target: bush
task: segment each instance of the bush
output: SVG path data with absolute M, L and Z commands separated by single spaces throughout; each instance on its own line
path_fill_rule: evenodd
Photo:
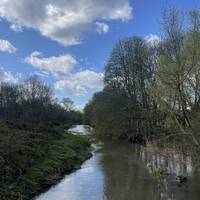
M 48 126 L 48 130 L 59 135 L 59 139 L 48 139 L 45 134 L 36 134 L 29 132 L 10 129 L 9 127 L 2 123 L 0 123 L 0 174 L 1 178 L 0 185 L 0 199 L 3 200 L 28 199 L 50 185 L 54 184 L 61 178 L 63 174 L 68 172 L 80 166 L 83 161 L 90 156 L 90 143 L 88 139 L 80 136 L 76 136 L 68 134 L 64 135 L 61 127 L 57 126 L 52 129 Z

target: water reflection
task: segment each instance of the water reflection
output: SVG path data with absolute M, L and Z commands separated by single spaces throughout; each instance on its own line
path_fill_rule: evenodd
M 104 176 L 103 171 L 99 162 L 100 162 L 102 154 L 99 152 L 95 153 L 95 151 L 98 151 L 98 147 L 94 152 L 94 156 L 83 164 L 82 168 L 71 174 L 66 176 L 62 181 L 45 193 L 39 196 L 36 200 L 102 200 L 104 195 L 103 190 L 104 186 Z
M 105 175 L 105 187 L 104 192 L 107 200 L 129 200 L 133 199 L 144 200 L 155 200 L 159 199 L 159 194 L 157 190 L 157 182 L 150 177 L 147 170 L 145 165 L 140 159 L 140 148 L 137 146 L 130 146 L 132 145 L 117 142 L 113 142 L 107 143 L 106 141 L 104 148 L 102 149 L 103 153 L 101 162 Z
M 45 193 L 35 199 L 38 200 L 200 200 L 200 174 L 196 167 L 194 169 L 192 159 L 181 154 L 175 153 L 165 149 L 163 150 L 156 151 L 136 145 L 132 145 L 125 142 L 110 141 L 101 141 L 101 145 L 97 145 L 93 154 L 93 157 L 84 163 L 81 169 L 67 176 L 58 184 Z M 169 175 L 164 178 L 161 182 L 159 182 L 149 175 L 146 164 L 150 162 L 156 166 L 164 168 L 168 171 Z M 183 184 L 178 184 L 174 178 L 175 174 L 183 174 L 188 177 L 188 181 Z M 77 127 L 79 130 L 83 128 L 84 127 Z
M 92 129 L 90 126 L 84 125 L 77 125 L 73 127 L 68 130 L 67 131 L 67 132 L 77 135 L 87 135 L 91 133 Z

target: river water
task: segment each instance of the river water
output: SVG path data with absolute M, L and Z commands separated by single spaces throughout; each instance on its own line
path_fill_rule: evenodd
M 100 141 L 99 144 L 94 145 L 93 155 L 89 160 L 85 161 L 80 169 L 66 176 L 56 185 L 52 187 L 46 192 L 35 198 L 35 200 L 200 200 L 200 172 L 193 166 L 193 162 L 190 157 L 186 157 L 180 154 L 168 152 L 161 152 L 148 149 L 140 146 L 118 141 L 110 141 Z M 159 181 L 150 175 L 146 166 L 148 163 L 152 163 L 156 166 L 164 168 L 167 170 L 168 174 L 165 178 Z M 91 129 L 88 127 L 80 126 L 80 125 L 70 130 L 74 134 L 82 134 L 89 133 Z M 175 181 L 175 176 L 180 174 L 183 174 L 188 177 L 186 182 L 180 184 Z

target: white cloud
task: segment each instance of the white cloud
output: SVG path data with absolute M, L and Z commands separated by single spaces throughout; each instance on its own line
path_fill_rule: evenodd
M 67 54 L 55 57 L 55 56 L 44 58 L 40 52 L 35 51 L 29 56 L 24 59 L 24 62 L 29 64 L 33 66 L 34 67 L 39 69 L 40 70 L 33 73 L 41 77 L 47 77 L 50 73 L 55 76 L 57 80 L 54 85 L 56 90 L 62 91 L 63 92 L 69 95 L 81 96 L 85 96 L 88 92 L 90 90 L 98 90 L 102 89 L 103 85 L 103 73 L 98 73 L 91 70 L 85 70 L 79 71 L 75 73 L 72 73 L 72 69 L 77 63 L 77 62 L 71 55 Z
M 61 76 L 68 75 L 73 66 L 74 66 L 78 63 L 77 62 L 70 54 L 61 55 L 56 57 L 56 56 L 49 57 L 47 58 L 43 57 L 42 53 L 40 52 L 34 51 L 31 55 L 25 58 L 24 61 L 24 62 L 29 64 L 36 68 L 37 68 L 44 71 L 49 72 L 55 76 Z
M 89 90 L 93 89 L 98 90 L 102 89 L 103 85 L 103 74 L 88 70 L 83 71 L 79 72 L 72 74 L 68 77 L 67 77 L 63 80 L 57 81 L 55 84 L 55 89 L 58 90 L 59 90 L 68 94 L 78 96 L 83 96 L 87 94 L 88 90 Z
M 150 47 L 154 47 L 158 46 L 161 41 L 161 38 L 160 37 L 156 35 L 151 34 L 147 36 L 146 35 L 145 39 L 148 45 L 152 46 Z
M 11 24 L 10 27 L 13 31 L 18 32 L 22 32 L 23 30 L 22 26 L 21 26 L 18 24 Z
M 99 22 L 94 23 L 96 24 L 97 28 L 96 28 L 98 33 L 100 34 L 105 33 L 107 33 L 109 30 L 109 26 L 105 23 Z
M 50 74 L 46 71 L 37 71 L 32 74 L 34 74 L 40 77 L 48 77 L 49 75 Z
M 128 0 L 71 0 L 15 0 L 0 0 L 0 17 L 5 19 L 11 23 L 11 28 L 15 30 L 21 30 L 21 27 L 25 27 L 32 28 L 39 31 L 42 35 L 48 37 L 57 42 L 64 45 L 72 45 L 80 43 L 82 34 L 85 32 L 90 31 L 96 21 L 102 20 L 106 21 L 111 20 L 119 20 L 123 21 L 131 19 L 132 14 L 132 9 Z
M 15 53 L 17 50 L 9 41 L 0 39 L 0 51 L 3 52 L 11 53 Z
M 0 67 L 0 82 L 13 82 L 14 83 L 18 81 L 18 78 L 13 76 L 10 72 L 4 71 L 6 70 L 2 67 Z

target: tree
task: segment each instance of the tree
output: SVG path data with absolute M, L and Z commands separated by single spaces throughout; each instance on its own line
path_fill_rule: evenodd
M 199 59 L 200 53 L 199 49 L 200 29 L 200 15 L 198 11 L 192 11 L 190 14 L 190 25 L 189 29 L 185 29 L 181 20 L 181 16 L 177 10 L 172 9 L 164 13 L 163 22 L 165 36 L 162 41 L 161 49 L 156 66 L 154 79 L 151 83 L 150 90 L 152 96 L 166 115 L 165 125 L 173 132 L 177 132 L 181 131 L 184 135 L 191 135 L 195 144 L 199 144 L 198 140 L 194 133 L 192 125 L 193 121 L 193 110 L 197 110 L 199 99 L 199 87 L 200 73 Z
M 72 111 L 74 106 L 73 103 L 73 101 L 69 98 L 63 98 L 62 103 L 66 111 Z
M 152 80 L 154 71 L 154 51 L 149 46 L 145 40 L 139 37 L 131 37 L 119 41 L 114 47 L 112 51 L 108 62 L 105 68 L 105 87 L 103 91 L 94 95 L 93 99 L 85 108 L 85 119 L 103 133 L 105 133 L 114 136 L 127 138 L 131 140 L 136 140 L 147 136 L 151 131 L 154 119 L 151 115 L 155 110 L 155 102 L 153 102 L 148 93 L 147 89 L 148 83 Z
M 105 84 L 110 87 L 123 91 L 127 99 L 127 112 L 129 124 L 129 133 L 136 132 L 147 131 L 147 127 L 142 127 L 145 120 L 146 122 L 151 121 L 146 119 L 147 114 L 147 110 L 149 110 L 152 104 L 146 89 L 148 84 L 151 80 L 154 72 L 154 67 L 152 53 L 146 41 L 138 37 L 133 37 L 131 38 L 127 38 L 118 42 L 113 49 L 108 63 L 105 70 Z M 146 124 L 145 126 L 151 126 Z

